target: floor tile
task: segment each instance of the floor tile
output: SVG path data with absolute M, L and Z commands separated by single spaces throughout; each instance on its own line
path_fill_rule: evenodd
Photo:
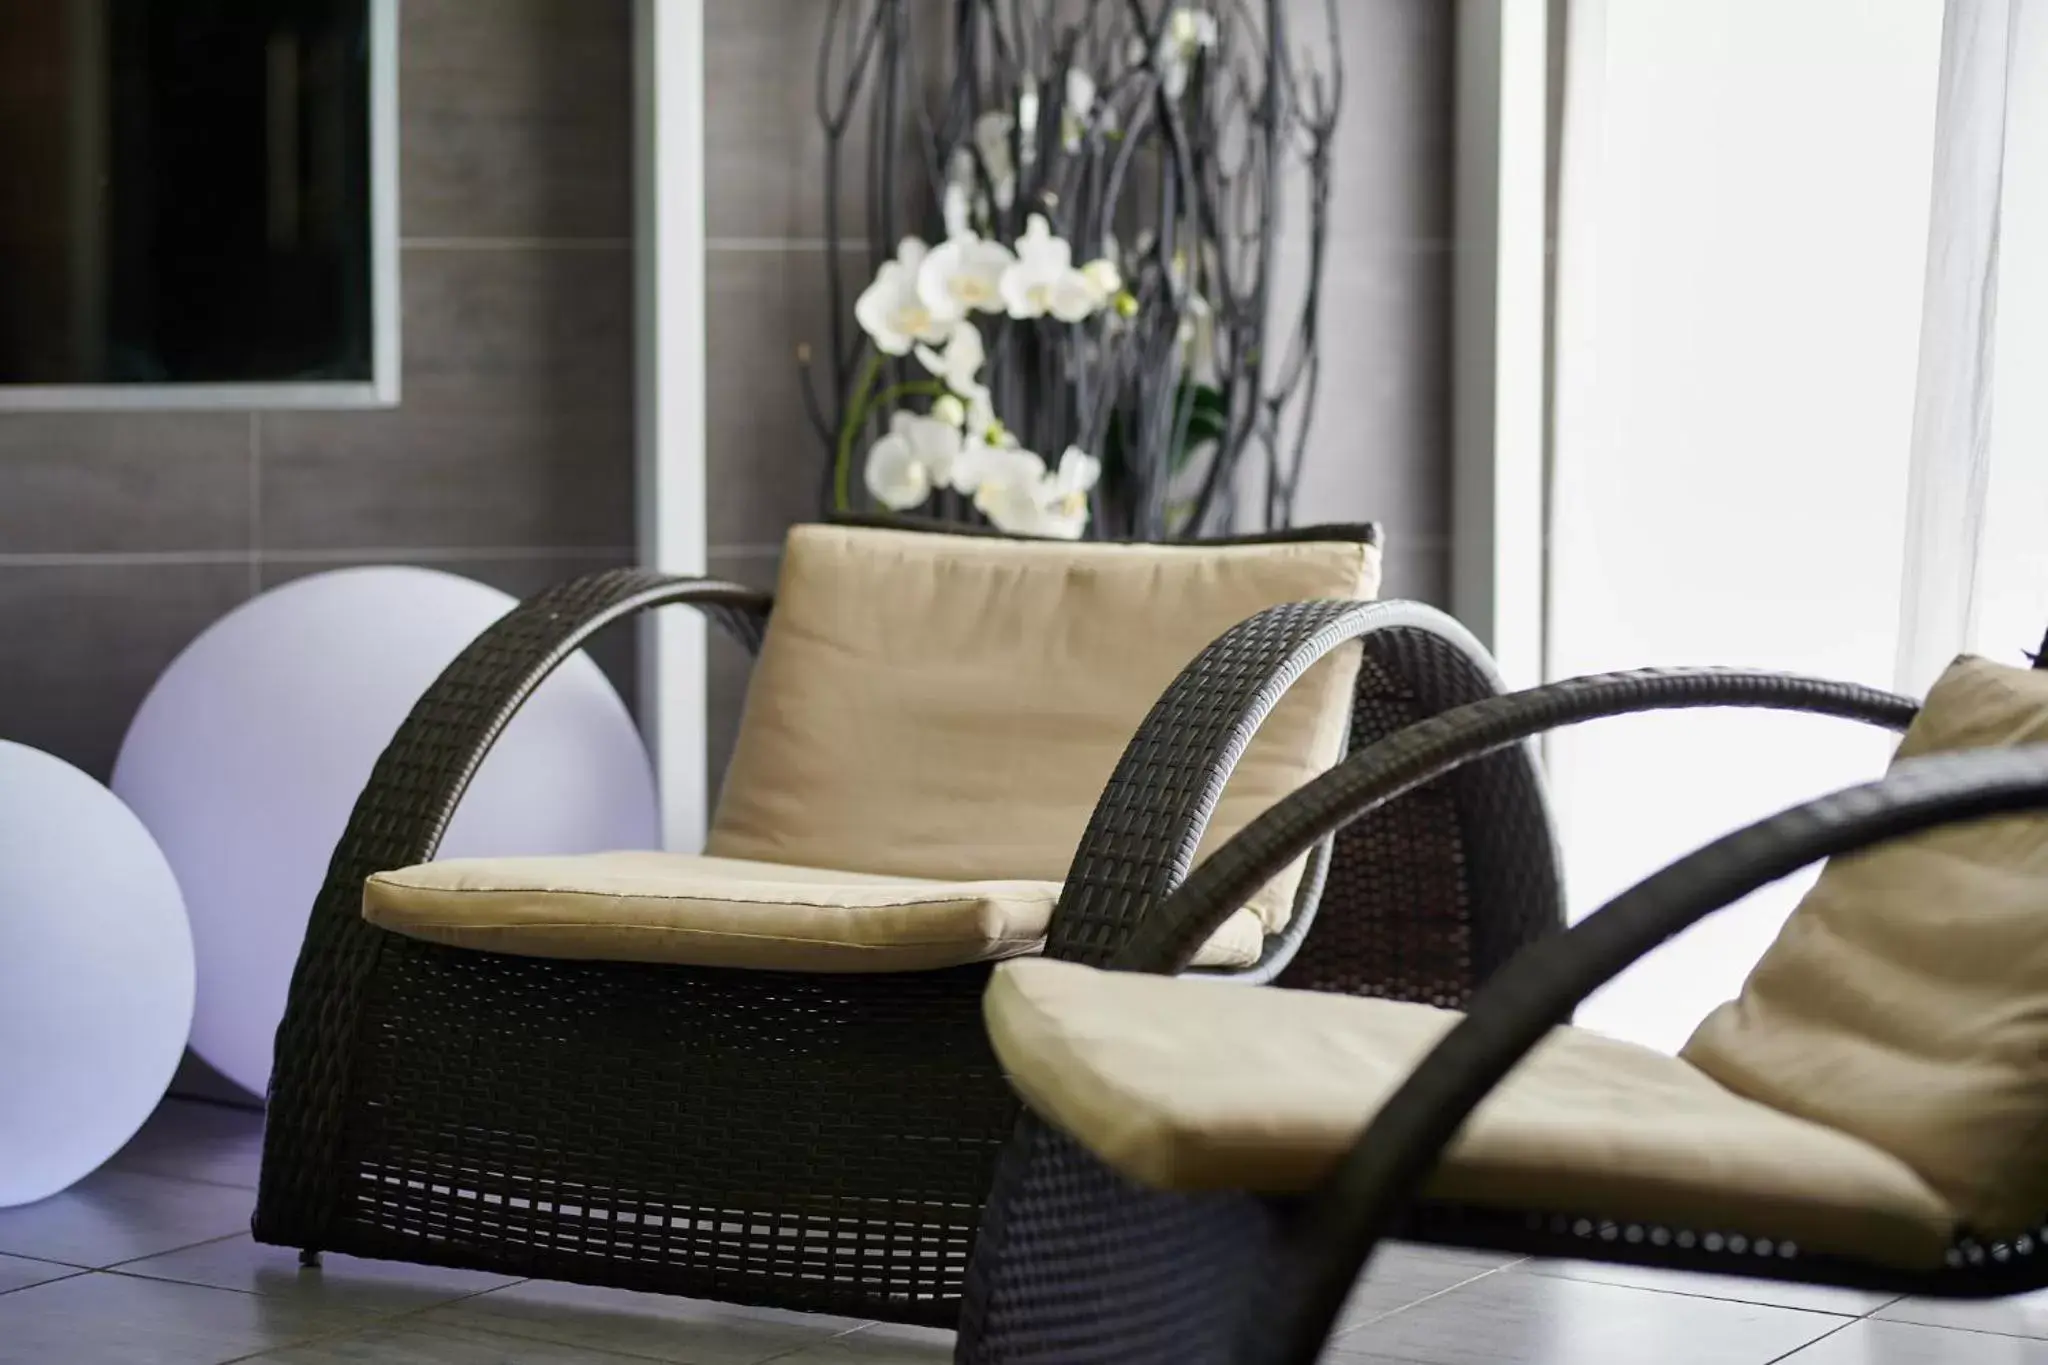
M 412 1312 L 517 1283 L 517 1277 L 326 1254 L 319 1269 L 300 1268 L 296 1250 L 259 1244 L 246 1234 L 124 1264 L 118 1273 L 233 1290 L 380 1315 Z
M 230 1235 L 248 1226 L 254 1196 L 246 1190 L 105 1168 L 62 1193 L 36 1203 L 0 1211 L 0 1251 L 89 1267 L 102 1267 Z
M 829 1361 L 863 1365 L 948 1365 L 953 1360 L 955 1332 L 916 1326 L 878 1323 L 839 1335 L 775 1359 L 775 1365 L 824 1365 Z
M 1341 1338 L 1332 1361 L 1378 1356 L 1433 1365 L 1601 1365 L 1764 1365 L 1842 1325 L 1843 1317 L 1531 1275 L 1494 1274 L 1361 1327 Z
M 1499 1267 L 1482 1259 L 1439 1255 L 1433 1250 L 1390 1244 L 1376 1254 L 1364 1277 L 1355 1287 L 1340 1317 L 1340 1330 L 1350 1330 L 1369 1321 L 1487 1275 L 1498 1273 Z
M 1898 1295 L 1732 1276 L 1698 1274 L 1657 1268 L 1572 1260 L 1530 1260 L 1517 1267 L 1517 1273 L 1609 1284 L 1703 1297 L 1802 1309 L 1851 1316 L 1868 1315 L 1894 1301 Z
M 427 1311 L 417 1320 L 426 1325 L 465 1327 L 694 1365 L 750 1365 L 803 1348 L 863 1325 L 859 1320 L 733 1307 L 685 1298 L 549 1282 L 531 1281 Z
M 408 1321 L 265 1353 L 251 1360 L 276 1365 L 342 1365 L 346 1362 L 375 1362 L 379 1365 L 645 1365 L 646 1358 L 463 1328 L 424 1326 Z
M 1473 1248 L 1451 1247 L 1422 1243 L 1392 1241 L 1385 1244 L 1388 1249 L 1398 1249 L 1415 1258 L 1469 1265 L 1484 1269 L 1493 1269 L 1521 1263 L 1527 1259 L 1522 1254 Z
M 52 1262 L 10 1256 L 0 1255 L 0 1294 L 79 1273 L 77 1268 Z
M 1783 1365 L 2048 1365 L 2048 1342 L 1871 1319 L 1859 1321 L 1788 1357 Z
M 257 1111 L 197 1101 L 167 1099 L 137 1134 L 108 1164 L 110 1168 L 250 1189 L 257 1188 L 262 1142 L 262 1114 Z
M 2048 1290 L 2004 1299 L 1988 1300 L 1902 1299 L 1874 1315 L 1884 1320 L 2048 1339 Z
M 105 1274 L 85 1274 L 0 1295 L 0 1365 L 213 1365 L 254 1352 L 366 1325 L 363 1316 L 234 1292 Z

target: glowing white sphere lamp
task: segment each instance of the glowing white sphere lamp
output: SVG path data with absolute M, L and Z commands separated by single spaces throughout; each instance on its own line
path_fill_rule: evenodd
M 184 888 L 197 953 L 199 990 L 191 1046 L 205 1061 L 254 1095 L 264 1094 L 293 965 L 330 856 L 379 753 L 441 669 L 516 602 L 497 590 L 453 574 L 411 567 L 373 567 L 320 573 L 271 589 L 217 621 L 172 662 L 144 701 L 121 747 L 112 784 L 154 834 Z M 651 762 L 626 706 L 597 666 L 581 653 L 565 662 L 524 706 L 484 762 L 456 813 L 439 856 L 570 853 L 659 846 Z
M 0 1208 L 31 1202 L 60 1191 L 97 1168 L 131 1138 L 160 1102 L 183 1053 L 194 1007 L 194 956 L 183 903 L 172 869 L 139 819 L 100 783 L 56 757 L 0 740 Z

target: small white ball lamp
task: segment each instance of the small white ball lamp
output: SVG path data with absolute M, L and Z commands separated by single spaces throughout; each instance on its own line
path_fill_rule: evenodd
M 155 835 L 185 891 L 199 967 L 192 1047 L 209 1064 L 255 1096 L 267 1089 L 275 1033 L 310 910 L 337 840 L 381 750 L 440 670 L 516 602 L 497 590 L 454 574 L 411 567 L 371 567 L 319 573 L 269 590 L 215 622 L 173 661 L 144 701 L 121 746 L 112 785 Z M 561 665 L 519 712 L 484 762 L 459 806 L 438 857 L 555 854 L 658 847 L 656 799 L 648 755 L 625 705 L 598 667 L 581 653 Z
M 58 1192 L 98 1168 L 133 1136 L 161 1100 L 183 1053 L 194 1010 L 194 954 L 180 891 L 171 868 L 140 820 L 100 783 L 56 757 L 0 740 L 0 1208 L 36 1201 Z

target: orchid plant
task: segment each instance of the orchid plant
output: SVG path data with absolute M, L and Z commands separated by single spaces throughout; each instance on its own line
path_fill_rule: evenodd
M 834 316 L 825 401 L 810 389 L 812 418 L 831 447 L 830 504 L 843 512 L 867 506 L 983 520 L 1008 533 L 1045 537 L 1193 535 L 1240 519 L 1241 455 L 1265 454 L 1264 522 L 1287 523 L 1316 379 L 1316 305 L 1336 85 L 1290 64 L 1284 0 L 958 0 L 943 9 L 911 0 L 832 0 L 820 70 L 820 109 L 828 142 L 825 193 L 828 280 L 839 294 L 841 145 L 858 106 L 870 136 L 867 239 L 879 254 L 852 310 L 852 332 Z M 1287 347 L 1266 344 L 1269 325 L 1287 320 L 1273 283 L 1284 166 L 1293 157 L 1308 173 L 1286 193 L 1309 206 L 1306 290 Z M 912 52 L 921 48 L 951 65 L 942 99 L 918 109 Z M 929 170 L 911 233 L 896 224 L 911 168 Z M 1337 6 L 1326 1 L 1333 64 Z M 950 10 L 951 32 L 928 29 Z
M 874 347 L 842 426 L 835 468 L 835 506 L 849 507 L 854 444 L 878 407 L 915 398 L 930 399 L 923 415 L 899 406 L 889 414 L 888 429 L 866 452 L 863 483 L 876 502 L 896 512 L 916 508 L 944 489 L 963 495 L 998 529 L 1017 534 L 1073 539 L 1081 537 L 1089 518 L 1088 495 L 1100 479 L 1101 461 L 1076 445 L 1068 445 L 1053 469 L 999 420 L 982 377 L 988 349 L 973 314 L 1077 324 L 1128 301 L 1116 265 L 1106 257 L 1075 267 L 1071 245 L 1053 233 L 1046 218 L 1034 214 L 1013 247 L 982 238 L 964 224 L 935 250 L 916 237 L 905 238 L 857 300 L 854 316 Z M 911 355 L 930 377 L 877 388 L 886 358 Z

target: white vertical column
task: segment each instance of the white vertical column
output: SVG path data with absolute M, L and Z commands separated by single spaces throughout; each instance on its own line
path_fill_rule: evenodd
M 641 564 L 664 572 L 699 575 L 705 571 L 705 273 L 702 0 L 635 0 L 635 134 L 637 514 Z M 665 847 L 688 852 L 701 847 L 707 820 L 705 737 L 706 686 L 704 622 L 695 612 L 671 608 L 641 618 L 640 710 L 660 793 Z
M 1466 0 L 1459 6 L 1456 92 L 1455 256 L 1453 290 L 1453 404 L 1452 611 L 1492 649 L 1510 686 L 1520 688 L 1542 681 L 1544 644 L 1546 203 L 1548 134 L 1547 0 Z

